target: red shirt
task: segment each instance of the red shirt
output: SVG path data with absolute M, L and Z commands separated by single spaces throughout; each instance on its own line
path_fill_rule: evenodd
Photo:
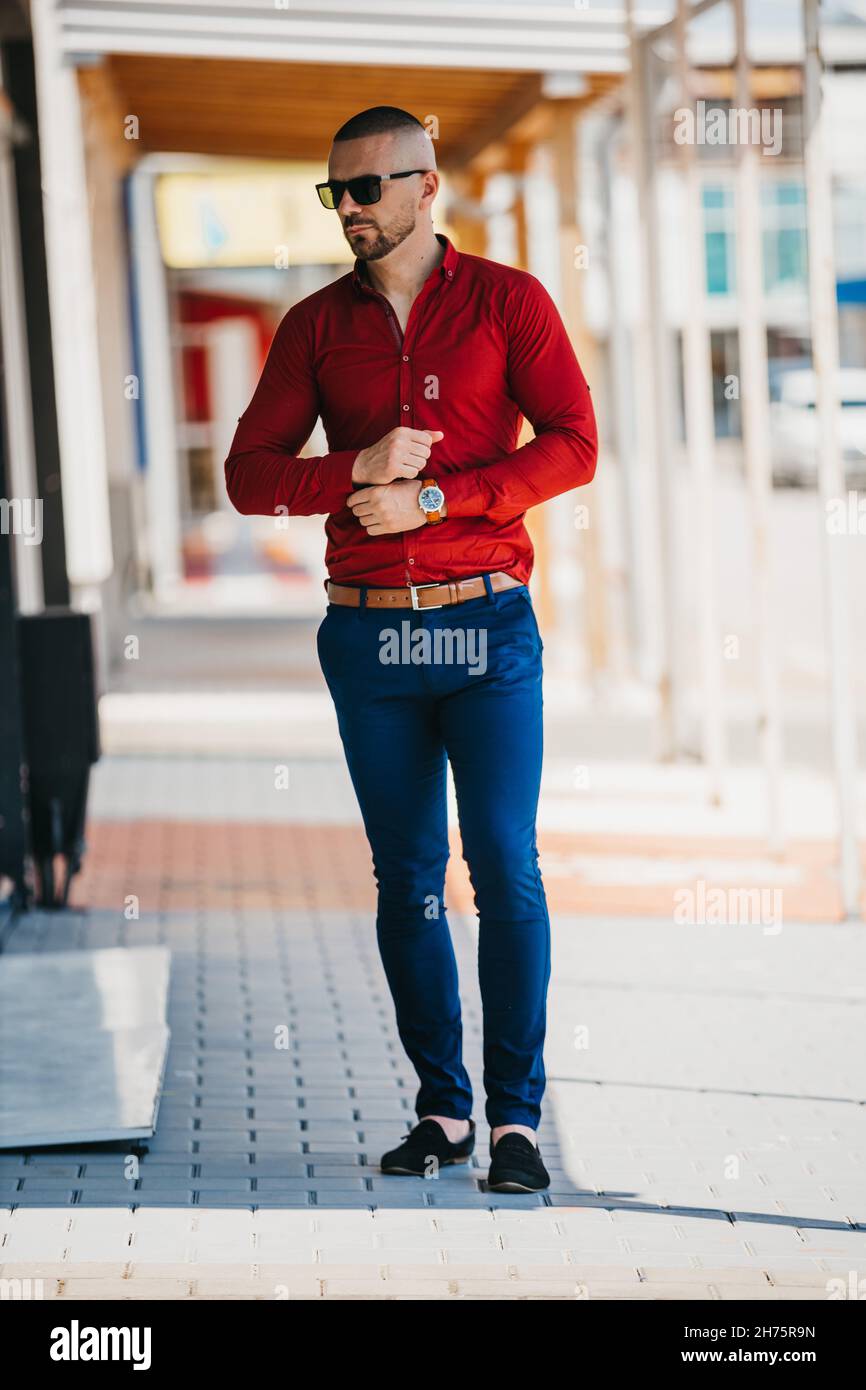
M 228 496 L 244 515 L 327 514 L 327 568 L 332 580 L 398 587 L 503 570 L 527 582 L 534 554 L 523 520 L 526 509 L 592 480 L 597 456 L 597 433 L 589 390 L 555 306 L 542 285 L 528 273 L 458 251 L 441 235 L 445 253 L 412 305 L 404 335 L 389 301 L 368 284 L 361 266 L 292 307 L 280 323 L 250 405 L 240 419 L 225 466 Z M 444 432 L 424 472 L 443 487 L 448 518 L 404 533 L 370 537 L 346 504 L 355 455 L 399 425 Z M 322 457 L 297 457 L 321 415 L 330 450 Z M 537 436 L 518 449 L 518 435 L 524 414 Z

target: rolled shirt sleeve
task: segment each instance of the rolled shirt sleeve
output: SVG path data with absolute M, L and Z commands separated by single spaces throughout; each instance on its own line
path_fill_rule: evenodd
M 535 438 L 499 460 L 450 476 L 444 484 L 448 517 L 486 516 L 501 522 L 520 515 L 529 508 L 593 480 L 598 452 L 597 428 L 589 389 L 556 307 L 541 282 L 526 274 L 507 300 L 508 378 L 512 397 L 535 431 Z
M 358 449 L 340 450 L 317 457 L 301 458 L 299 454 L 314 428 L 320 409 L 307 331 L 300 315 L 290 309 L 278 327 L 252 400 L 238 424 L 224 468 L 228 497 L 239 512 L 248 515 L 310 515 L 335 513 L 344 508 L 352 487 L 352 471 Z

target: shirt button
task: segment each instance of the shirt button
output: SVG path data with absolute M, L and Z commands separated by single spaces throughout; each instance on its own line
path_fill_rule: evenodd
M 409 404 L 405 404 L 401 407 L 404 412 L 409 410 Z
M 405 363 L 409 361 L 409 356 L 407 355 L 403 355 L 402 359 Z
M 415 562 L 414 558 L 410 557 L 408 563 L 410 564 L 414 564 Z

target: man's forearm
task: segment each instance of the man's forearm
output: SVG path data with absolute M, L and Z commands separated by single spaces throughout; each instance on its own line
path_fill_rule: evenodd
M 256 448 L 231 453 L 225 463 L 226 490 L 235 509 L 244 515 L 313 515 L 334 513 L 343 509 L 352 490 L 352 476 L 357 450 L 336 451 L 320 457 L 304 458 L 270 449 Z
M 549 499 L 591 482 L 595 472 L 598 450 L 594 418 L 591 414 L 587 426 L 579 431 L 572 429 L 546 431 L 503 459 L 491 464 L 452 475 L 442 482 L 451 516 L 484 516 L 497 521 L 506 521 Z

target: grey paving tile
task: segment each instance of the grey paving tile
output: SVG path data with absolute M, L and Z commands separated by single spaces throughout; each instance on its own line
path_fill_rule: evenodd
M 72 1190 L 62 1191 L 55 1188 L 44 1190 L 37 1188 L 30 1188 L 27 1192 L 16 1193 L 14 1197 L 7 1197 L 7 1201 L 13 1202 L 16 1207 L 31 1206 L 68 1206 L 74 1201 L 75 1194 Z

